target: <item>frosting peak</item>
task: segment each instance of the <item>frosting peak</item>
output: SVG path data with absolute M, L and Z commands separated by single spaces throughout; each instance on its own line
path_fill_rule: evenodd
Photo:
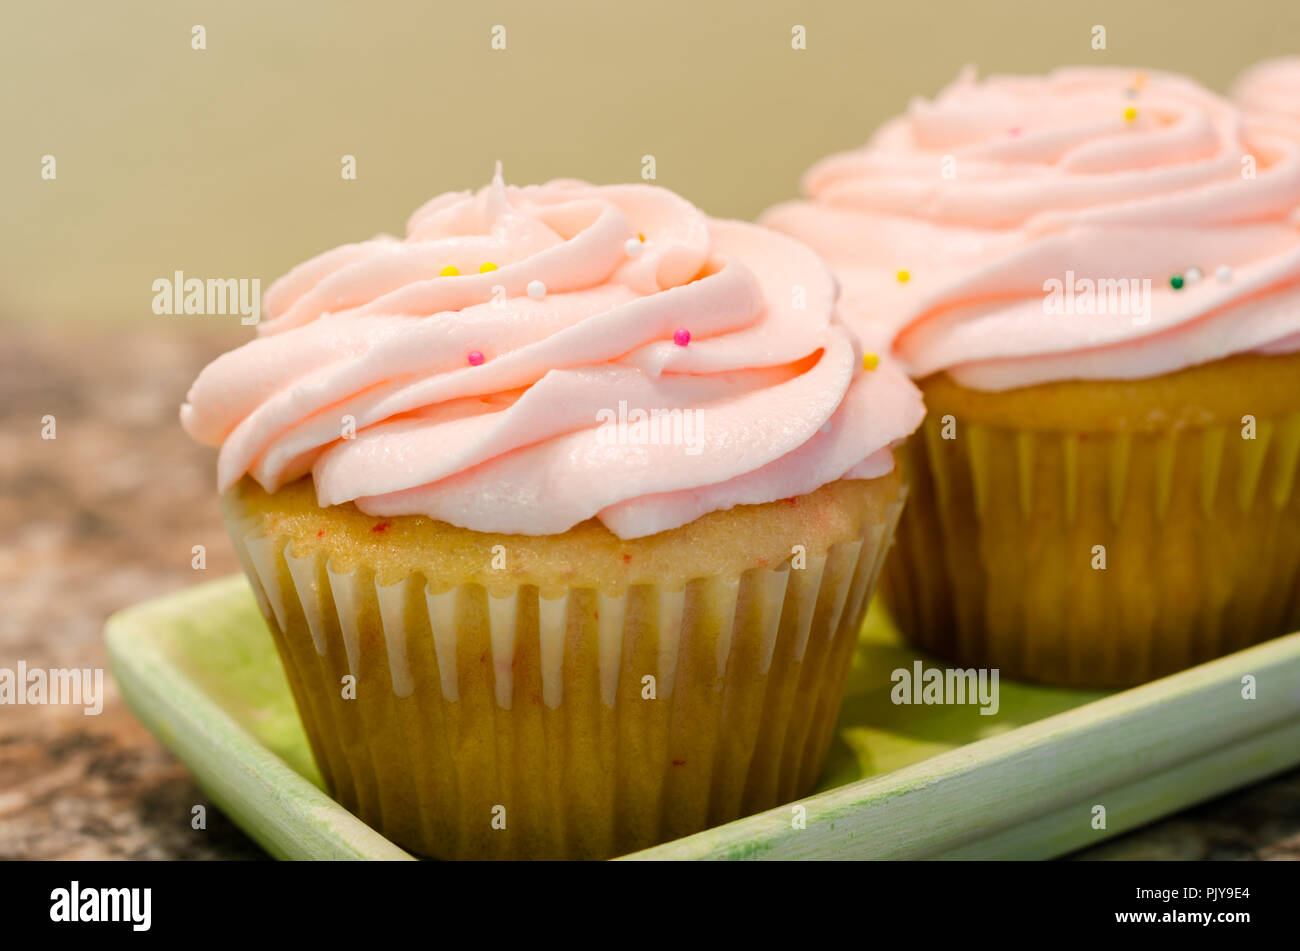
M 410 216 L 405 239 L 385 236 L 331 250 L 295 268 L 267 291 L 258 339 L 220 357 L 200 374 L 180 415 L 195 439 L 220 447 L 217 481 L 224 490 L 248 473 L 270 491 L 310 471 L 322 506 L 352 501 L 370 515 L 423 514 L 475 530 L 524 534 L 555 534 L 595 516 L 625 539 L 663 531 L 715 510 L 803 494 L 837 478 L 882 476 L 893 466 L 888 447 L 915 428 L 923 412 L 919 395 L 902 374 L 886 365 L 865 374 L 851 336 L 834 320 L 834 278 L 809 248 L 753 225 L 710 219 L 676 194 L 648 185 L 593 186 L 571 180 L 521 188 L 505 186 L 498 171 L 495 181 L 479 191 L 439 195 Z
M 1258 123 L 1263 127 L 1300 140 L 1300 55 L 1263 61 L 1243 72 L 1234 85 L 1232 95 L 1252 123 Z

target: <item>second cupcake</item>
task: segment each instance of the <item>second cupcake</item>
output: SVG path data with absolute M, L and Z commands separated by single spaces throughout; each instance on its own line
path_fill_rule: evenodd
M 819 249 L 841 279 L 846 319 L 868 345 L 891 349 L 921 382 L 930 415 L 904 460 L 915 485 L 881 588 L 897 622 L 913 641 L 958 663 L 1001 667 L 1007 674 L 1067 684 L 1118 685 L 1141 682 L 1300 626 L 1300 220 L 1300 147 L 1261 122 L 1252 134 L 1235 106 L 1186 78 L 1118 69 L 1067 69 L 1042 77 L 963 78 L 882 127 L 866 148 L 827 159 L 808 172 L 805 185 L 813 200 L 779 206 L 763 220 Z

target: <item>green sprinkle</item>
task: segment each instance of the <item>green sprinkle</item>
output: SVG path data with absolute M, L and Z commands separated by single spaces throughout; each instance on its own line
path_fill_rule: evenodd
M 1183 288 L 1185 282 L 1184 277 L 1180 274 L 1175 274 L 1170 277 L 1169 282 L 1171 286 L 1174 290 L 1179 290 Z

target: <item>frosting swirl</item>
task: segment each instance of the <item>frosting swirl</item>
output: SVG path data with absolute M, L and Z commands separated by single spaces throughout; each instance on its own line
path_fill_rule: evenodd
M 295 268 L 267 291 L 257 339 L 216 359 L 199 375 L 180 413 L 184 427 L 198 441 L 219 446 L 218 483 L 223 491 L 248 473 L 270 492 L 310 471 L 321 506 L 350 502 L 371 515 L 421 514 L 478 531 L 536 535 L 558 533 L 594 516 L 624 539 L 676 528 L 707 512 L 803 494 L 837 479 L 879 477 L 892 469 L 890 446 L 916 428 L 924 411 L 917 391 L 901 372 L 886 365 L 865 374 L 852 336 L 832 318 L 836 291 L 830 272 L 807 247 L 748 223 L 713 220 L 670 191 L 647 185 L 595 186 L 569 180 L 522 188 L 504 186 L 499 171 L 490 187 L 435 197 L 411 216 L 405 239 L 386 236 L 333 249 Z
M 890 347 L 915 377 L 944 370 L 968 388 L 999 390 L 1063 379 L 1121 379 L 1154 376 L 1239 352 L 1300 349 L 1300 145 L 1265 126 L 1247 128 L 1237 107 L 1184 77 L 1111 68 L 1070 68 L 1039 77 L 996 76 L 980 82 L 970 70 L 931 101 L 916 99 L 906 114 L 888 121 L 861 150 L 831 156 L 808 171 L 803 185 L 813 201 L 781 204 L 764 215 L 763 223 L 808 242 L 832 266 L 844 289 L 840 312 L 868 346 Z M 1061 306 L 1059 289 L 1092 298 Z
M 1285 57 L 1261 62 L 1243 72 L 1234 85 L 1232 90 L 1233 98 L 1252 121 L 1259 122 L 1277 132 L 1300 139 L 1300 57 Z

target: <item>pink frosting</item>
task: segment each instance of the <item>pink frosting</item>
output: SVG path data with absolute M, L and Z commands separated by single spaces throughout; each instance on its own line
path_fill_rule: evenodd
M 1261 62 L 1243 72 L 1232 88 L 1233 97 L 1252 122 L 1259 122 L 1279 133 L 1300 139 L 1300 57 L 1285 57 Z
M 841 312 L 867 348 L 890 349 L 915 377 L 943 370 L 972 389 L 1001 390 L 1055 380 L 1150 377 L 1240 352 L 1286 352 L 1300 347 L 1300 144 L 1263 123 L 1247 126 L 1237 107 L 1184 77 L 1114 68 L 1072 68 L 1037 77 L 996 76 L 980 82 L 970 70 L 931 101 L 916 99 L 906 114 L 886 122 L 863 149 L 829 157 L 809 170 L 803 184 L 812 201 L 786 203 L 768 211 L 762 222 L 808 242 L 831 265 L 843 287 Z M 1080 283 L 1121 280 L 1134 293 L 1127 304 L 1106 285 Z M 1054 296 L 1053 280 L 1076 293 Z M 1186 276 L 1181 290 L 1170 283 L 1174 275 Z
M 421 514 L 479 531 L 552 535 L 594 516 L 625 539 L 678 527 L 707 512 L 803 494 L 842 477 L 878 477 L 893 469 L 890 447 L 915 429 L 924 413 L 919 394 L 902 372 L 886 364 L 864 373 L 855 341 L 833 317 L 835 281 L 813 252 L 792 239 L 748 224 L 710 219 L 672 192 L 646 185 L 596 186 L 566 180 L 525 188 L 505 187 L 498 173 L 495 182 L 477 193 L 446 193 L 415 211 L 403 240 L 386 236 L 326 252 L 291 271 L 267 291 L 258 339 L 218 358 L 201 373 L 180 413 L 184 427 L 198 441 L 219 446 L 218 483 L 224 490 L 248 473 L 270 491 L 311 471 L 320 505 L 350 502 L 373 515 Z M 676 426 L 636 427 L 635 411 L 683 411 Z

